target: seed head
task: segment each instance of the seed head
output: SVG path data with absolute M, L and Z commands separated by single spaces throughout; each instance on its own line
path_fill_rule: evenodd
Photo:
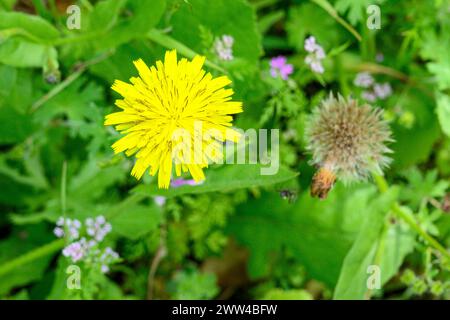
M 313 180 L 312 195 L 325 198 L 336 178 L 341 179 L 344 183 L 367 179 L 371 172 L 382 174 L 382 170 L 389 164 L 390 158 L 385 155 L 392 152 L 385 144 L 392 141 L 390 128 L 387 123 L 382 117 L 382 110 L 366 104 L 359 106 L 357 101 L 351 98 L 345 99 L 339 95 L 337 99 L 331 93 L 329 98 L 322 101 L 321 105 L 314 110 L 306 129 L 307 149 L 312 155 L 312 163 L 320 168 Z

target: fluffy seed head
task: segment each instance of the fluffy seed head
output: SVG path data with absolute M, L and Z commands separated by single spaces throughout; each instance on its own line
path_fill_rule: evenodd
M 380 173 L 389 163 L 391 159 L 385 155 L 392 152 L 385 144 L 392 141 L 390 128 L 387 123 L 382 117 L 382 110 L 366 104 L 359 106 L 357 101 L 351 98 L 345 99 L 339 95 L 337 99 L 331 94 L 329 98 L 322 101 L 321 105 L 314 110 L 306 128 L 307 148 L 312 155 L 312 163 L 331 172 L 344 182 L 359 180 L 365 180 L 371 172 Z

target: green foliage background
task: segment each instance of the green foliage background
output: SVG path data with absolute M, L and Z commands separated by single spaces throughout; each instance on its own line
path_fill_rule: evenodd
M 0 297 L 6 299 L 242 299 L 378 299 L 449 298 L 450 203 L 450 56 L 450 5 L 449 1 L 285 0 L 132 0 L 74 1 L 81 9 L 81 30 L 66 28 L 68 0 L 33 1 L 0 0 Z M 199 186 L 186 186 L 166 191 L 157 189 L 154 178 L 147 176 L 139 183 L 129 175 L 133 160 L 113 153 L 110 146 L 120 135 L 102 124 L 105 115 L 113 111 L 116 94 L 109 88 L 115 79 L 126 81 L 136 73 L 131 61 L 141 58 L 150 66 L 163 57 L 165 50 L 175 48 L 181 56 L 206 55 L 206 68 L 215 75 L 227 74 L 232 80 L 236 99 L 244 102 L 244 112 L 234 120 L 238 128 L 281 128 L 280 150 L 282 166 L 275 176 L 260 176 L 260 165 L 227 165 L 208 168 L 206 182 Z M 303 131 L 309 112 L 331 91 L 360 98 L 361 90 L 352 83 L 357 72 L 368 71 L 379 81 L 390 82 L 394 94 L 376 104 L 382 107 L 394 133 L 393 162 L 385 177 L 349 186 L 337 184 L 324 202 L 310 197 L 308 189 L 314 170 L 308 164 Z M 106 275 L 84 265 L 80 290 L 68 290 L 66 285 L 68 260 L 60 254 L 66 243 L 52 234 L 54 224 L 62 214 L 79 220 L 103 214 L 113 226 L 108 242 L 122 257 Z M 309 70 L 305 63 L 304 39 L 312 34 L 326 51 L 325 72 L 321 77 Z M 277 55 L 285 55 L 296 70 L 287 82 L 270 77 L 268 60 Z M 225 34 L 234 36 L 233 61 L 220 61 L 212 49 L 215 40 Z M 381 30 L 368 30 L 366 7 L 377 3 L 381 9 Z M 368 290 L 369 265 L 380 265 L 382 288 Z M 155 205 L 154 196 L 166 196 L 165 206 Z M 280 190 L 289 191 L 289 200 L 280 196 Z

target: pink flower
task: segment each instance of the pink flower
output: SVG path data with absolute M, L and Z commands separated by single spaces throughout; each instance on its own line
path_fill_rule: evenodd
M 271 68 L 270 72 L 273 78 L 279 77 L 280 75 L 283 80 L 287 80 L 289 75 L 293 73 L 294 69 L 292 64 L 287 64 L 287 60 L 286 57 L 282 56 L 278 56 L 271 59 L 270 64 Z
M 326 57 L 325 52 L 323 48 L 318 44 L 316 42 L 315 37 L 311 36 L 306 39 L 305 38 L 304 46 L 305 50 L 310 53 L 305 57 L 305 63 L 309 66 L 312 71 L 318 73 L 322 73 L 324 72 L 324 68 L 322 64 L 322 60 Z

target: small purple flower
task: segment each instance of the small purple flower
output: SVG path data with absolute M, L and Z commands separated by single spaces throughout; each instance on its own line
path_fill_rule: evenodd
M 70 257 L 72 261 L 74 263 L 80 260 L 84 257 L 85 253 L 85 249 L 82 244 L 81 242 L 75 242 L 71 244 L 64 248 L 62 252 L 65 257 Z
M 374 82 L 374 80 L 370 73 L 366 72 L 362 72 L 357 74 L 354 80 L 354 85 L 362 88 L 366 88 L 371 87 Z
M 304 49 L 307 51 L 312 53 L 313 52 L 316 50 L 317 46 L 316 40 L 314 36 L 311 36 L 307 38 L 304 43 Z
M 63 217 L 59 217 L 56 223 L 56 225 L 60 227 L 64 226 L 64 219 Z
M 323 65 L 321 64 L 320 60 L 315 59 L 313 56 L 308 56 L 305 58 L 305 62 L 310 66 L 311 70 L 317 73 L 323 73 L 324 71 Z
M 391 95 L 392 93 L 392 88 L 389 83 L 384 83 L 382 84 L 375 84 L 373 88 L 374 90 L 375 95 L 380 99 L 385 99 Z
M 110 268 L 106 265 L 102 265 L 101 267 L 101 271 L 102 273 L 106 273 L 109 272 Z
M 289 75 L 293 73 L 294 69 L 292 64 L 287 64 L 287 60 L 286 57 L 282 56 L 278 56 L 271 59 L 270 64 L 271 68 L 270 72 L 272 77 L 277 78 L 275 77 L 281 76 L 282 80 L 287 80 Z
M 99 260 L 102 265 L 101 267 L 101 271 L 104 273 L 109 272 L 109 265 L 115 262 L 119 259 L 119 257 L 118 253 L 113 250 L 109 247 L 106 247 L 104 251 Z
M 234 42 L 234 38 L 232 36 L 228 35 L 224 35 L 222 38 L 222 40 L 226 47 L 232 48 L 231 47 L 233 46 Z
M 305 57 L 305 63 L 309 66 L 312 71 L 318 73 L 322 73 L 325 71 L 321 61 L 326 57 L 324 49 L 318 44 L 317 44 L 315 39 L 312 35 L 306 39 L 305 40 L 304 46 L 305 50 L 310 53 Z
M 63 229 L 60 227 L 55 227 L 53 231 L 56 237 L 60 238 L 64 237 L 64 233 L 65 234 Z
M 65 218 L 61 217 L 57 220 L 56 225 L 57 226 L 54 230 L 54 232 L 55 236 L 60 237 L 60 238 L 65 236 L 65 231 L 68 231 L 68 235 L 69 239 L 73 240 L 78 239 L 80 235 L 79 230 L 82 226 L 81 222 L 79 220 L 75 219 L 73 220 L 69 218 Z
M 106 222 L 106 220 L 103 216 L 99 216 L 95 218 L 95 220 L 91 218 L 85 219 L 85 223 L 87 227 L 86 231 L 88 235 L 94 238 L 97 242 L 101 242 L 104 238 L 112 229 L 112 228 L 111 224 Z
M 186 185 L 195 186 L 199 185 L 203 183 L 203 181 L 197 182 L 196 181 L 192 179 L 188 179 L 186 180 L 182 178 L 180 178 L 173 180 L 171 183 L 171 187 L 177 188 L 178 187 Z
M 155 196 L 154 199 L 155 202 L 158 206 L 163 207 L 166 202 L 166 197 L 162 196 Z
M 373 92 L 367 91 L 363 91 L 361 95 L 363 99 L 369 102 L 375 102 L 377 97 L 376 96 Z

